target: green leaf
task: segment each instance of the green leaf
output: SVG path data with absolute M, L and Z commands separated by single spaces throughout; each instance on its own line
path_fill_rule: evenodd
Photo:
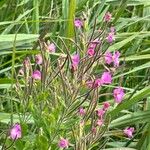
M 76 6 L 76 0 L 70 0 L 69 8 L 69 12 L 68 19 L 69 19 L 67 29 L 67 37 L 69 38 L 73 38 L 74 36 L 74 21 Z
M 118 118 L 114 120 L 110 123 L 110 128 L 123 127 L 125 127 L 129 125 L 134 125 L 136 122 L 136 124 L 138 123 L 142 123 L 149 122 L 150 120 L 150 112 L 149 110 L 147 111 L 142 111 L 129 114 L 125 115 L 122 115 L 124 116 Z
M 120 74 L 114 77 L 114 79 L 119 77 L 127 75 L 131 73 L 136 72 L 143 69 L 148 68 L 150 67 L 150 62 L 149 62 L 147 63 L 146 63 L 140 66 L 138 66 L 129 71 L 122 74 Z
M 16 46 L 22 46 L 26 44 L 27 45 L 29 45 L 31 42 L 36 41 L 39 36 L 40 35 L 34 34 L 17 34 L 16 42 Z M 0 50 L 11 48 L 13 47 L 15 36 L 15 34 L 8 34 L 6 35 L 0 35 Z
M 11 30 L 17 23 L 16 22 L 20 21 L 20 20 L 31 12 L 32 12 L 33 9 L 29 10 L 27 10 L 27 11 L 20 15 L 19 16 L 15 21 L 15 23 L 9 25 L 2 33 L 3 34 L 8 34 Z
M 128 43 L 130 42 L 137 37 L 138 34 L 135 34 L 125 39 L 120 42 L 114 44 L 108 48 L 110 50 L 108 51 L 113 51 L 118 50 L 124 46 Z

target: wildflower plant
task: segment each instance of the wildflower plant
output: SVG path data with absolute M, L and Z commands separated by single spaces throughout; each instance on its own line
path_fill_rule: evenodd
M 25 139 L 30 139 L 31 144 L 27 146 L 31 149 L 41 149 L 45 150 L 50 149 L 65 149 L 86 150 L 90 149 L 103 148 L 108 138 L 106 135 L 110 130 L 111 116 L 111 111 L 124 100 L 125 91 L 123 87 L 121 87 L 122 82 L 119 82 L 113 78 L 117 73 L 117 72 L 122 66 L 120 60 L 121 52 L 117 49 L 113 52 L 109 51 L 109 46 L 115 42 L 115 27 L 112 27 L 111 21 L 112 19 L 112 14 L 108 11 L 103 18 L 103 23 L 101 27 L 97 25 L 98 20 L 96 18 L 92 30 L 92 34 L 87 31 L 84 25 L 84 21 L 80 19 L 75 19 L 74 24 L 74 28 L 76 32 L 76 36 L 71 40 L 58 36 L 50 42 L 49 42 L 53 37 L 49 38 L 49 37 L 38 41 L 38 53 L 34 56 L 28 56 L 24 61 L 16 77 L 16 86 L 15 90 L 20 104 L 15 103 L 14 106 L 16 111 L 20 112 L 20 125 L 18 124 L 14 125 L 10 130 L 10 140 L 13 140 L 16 147 L 23 146 L 28 144 Z M 126 135 L 130 138 L 133 132 L 132 128 L 127 128 L 121 133 Z M 22 125 L 25 130 L 20 130 Z M 28 121 L 32 119 L 32 123 Z

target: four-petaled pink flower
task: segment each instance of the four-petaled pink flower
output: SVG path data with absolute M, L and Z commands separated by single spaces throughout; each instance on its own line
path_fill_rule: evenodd
M 112 62 L 114 65 L 114 67 L 118 67 L 119 66 L 119 62 L 120 52 L 119 51 L 115 51 L 113 55 L 112 54 L 111 52 L 106 52 L 105 55 L 105 60 L 106 64 L 109 64 L 109 66 Z
M 10 130 L 10 137 L 13 141 L 14 140 L 21 138 L 22 134 L 21 133 L 21 128 L 20 124 L 16 123 Z
M 83 26 L 83 22 L 79 19 L 76 19 L 74 22 L 75 27 L 80 28 Z
M 113 57 L 111 52 L 106 52 L 105 55 L 105 60 L 106 64 L 111 64 L 113 62 L 113 58 L 111 57 Z
M 102 84 L 102 82 L 101 78 L 97 78 L 94 82 L 94 83 L 93 87 L 96 88 L 101 86 Z
M 125 94 L 123 88 L 121 87 L 119 87 L 115 89 L 114 88 L 113 95 L 116 103 L 121 103 L 121 101 L 122 101 Z
M 85 111 L 81 106 L 78 111 L 80 116 L 84 116 L 85 115 Z
M 48 45 L 48 48 L 49 52 L 54 53 L 55 53 L 56 49 L 56 47 L 54 43 L 52 43 Z
M 88 80 L 87 82 L 86 80 L 86 85 L 88 88 L 92 88 L 93 84 L 93 81 L 92 80 Z
M 110 22 L 112 18 L 112 14 L 109 12 L 107 12 L 104 17 L 105 22 Z
M 68 148 L 69 144 L 68 140 L 63 138 L 62 137 L 58 143 L 59 148 Z
M 92 57 L 93 55 L 94 57 L 95 52 L 96 51 L 92 48 L 89 48 L 87 51 L 88 56 Z
M 106 38 L 106 39 L 108 43 L 113 43 L 111 42 L 115 41 L 115 36 L 113 32 L 108 33 L 108 36 Z
M 37 54 L 35 57 L 36 64 L 40 64 L 38 65 L 42 64 L 42 59 L 43 61 L 41 54 Z
M 100 41 L 97 37 L 95 40 L 94 38 L 94 40 L 90 42 L 87 52 L 88 56 L 92 57 L 92 55 L 93 57 L 95 53 L 95 49 L 98 43 L 99 45 Z
M 114 52 L 113 58 L 114 66 L 114 67 L 118 67 L 119 65 L 119 59 L 120 55 L 119 51 L 118 51 Z
M 115 27 L 111 26 L 113 27 L 110 27 L 110 32 L 115 34 L 116 30 L 115 31 Z
M 112 82 L 112 77 L 110 73 L 111 72 L 104 72 L 101 77 L 101 80 L 102 84 L 111 84 Z
M 35 70 L 32 74 L 32 78 L 36 80 L 41 80 L 41 72 L 39 70 Z
M 106 111 L 109 109 L 110 105 L 110 103 L 108 102 L 103 102 L 103 110 Z
M 98 119 L 96 123 L 98 127 L 99 126 L 102 126 L 104 122 L 102 119 Z
M 130 138 L 134 137 L 133 136 L 134 128 L 132 127 L 128 127 L 123 130 L 124 134 Z
M 77 68 L 80 61 L 80 59 L 79 54 L 74 54 L 71 58 L 72 62 L 71 66 L 72 64 L 72 69 L 75 71 Z
M 102 120 L 104 113 L 105 115 L 105 111 L 103 109 L 99 109 L 95 112 L 97 112 L 97 116 L 101 118 Z

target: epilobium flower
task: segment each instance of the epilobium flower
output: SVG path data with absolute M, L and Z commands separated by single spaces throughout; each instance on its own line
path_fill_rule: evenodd
M 105 60 L 106 64 L 111 64 L 113 62 L 113 58 L 111 57 L 113 57 L 111 52 L 106 52 L 105 55 Z
M 113 55 L 112 54 L 111 52 L 106 52 L 105 55 L 105 60 L 106 64 L 111 64 L 113 61 L 114 67 L 118 67 L 119 66 L 119 62 L 120 52 L 119 51 L 115 51 Z
M 63 138 L 62 137 L 58 143 L 58 146 L 61 148 L 68 148 L 69 144 L 68 140 Z
M 112 17 L 112 14 L 109 12 L 107 12 L 104 17 L 105 22 L 110 22 Z
M 17 123 L 11 128 L 10 133 L 10 138 L 14 140 L 17 139 L 21 138 L 21 128 L 20 124 Z
M 79 54 L 74 54 L 71 58 L 72 62 L 72 66 L 73 70 L 76 70 L 80 61 L 80 59 Z
M 128 127 L 123 130 L 124 134 L 128 136 L 130 138 L 134 137 L 133 136 L 134 128 L 132 127 Z
M 111 72 L 104 72 L 102 75 L 101 80 L 102 84 L 111 84 L 112 82 L 112 77 L 110 73 Z
M 79 19 L 76 19 L 74 22 L 75 27 L 80 28 L 83 26 L 83 22 Z
M 119 65 L 119 61 L 120 53 L 121 52 L 118 51 L 114 52 L 113 59 L 114 63 L 114 67 L 118 67 Z
M 94 86 L 92 87 L 96 88 L 101 86 L 102 84 L 102 80 L 99 78 L 97 78 L 94 82 Z
M 115 34 L 115 31 L 116 33 L 115 27 L 110 27 L 110 32 Z
M 96 123 L 98 127 L 99 126 L 102 126 L 104 122 L 103 121 L 102 119 L 98 119 Z
M 119 88 L 114 89 L 113 93 L 114 97 L 116 103 L 120 103 L 122 101 L 125 94 L 123 88 L 121 87 L 117 87 Z
M 115 37 L 113 32 L 108 33 L 108 36 L 106 38 L 106 39 L 108 43 L 113 43 L 111 42 L 115 41 Z
M 42 59 L 43 61 L 41 54 L 37 54 L 35 57 L 36 64 L 42 64 Z
M 102 120 L 104 113 L 105 115 L 105 111 L 103 109 L 99 109 L 95 112 L 97 112 L 97 116 L 101 118 Z
M 41 72 L 38 70 L 37 70 L 33 72 L 32 77 L 33 79 L 37 80 L 41 80 Z
M 78 111 L 80 116 L 84 116 L 85 115 L 85 111 L 81 106 Z
M 106 111 L 109 109 L 110 105 L 110 103 L 108 102 L 104 102 L 103 105 L 103 110 Z
M 54 43 L 52 43 L 48 45 L 48 48 L 49 52 L 54 53 L 55 53 L 56 49 L 56 47 Z
M 93 81 L 92 80 L 88 80 L 87 82 L 86 80 L 86 84 L 88 88 L 92 88 L 93 84 Z
M 87 51 L 88 56 L 92 57 L 93 55 L 94 57 L 95 52 L 96 51 L 92 48 L 89 48 Z

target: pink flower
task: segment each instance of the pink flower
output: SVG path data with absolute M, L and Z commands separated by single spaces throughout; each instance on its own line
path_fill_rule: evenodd
M 120 103 L 122 101 L 125 94 L 123 88 L 121 87 L 117 87 L 119 88 L 114 89 L 113 93 L 114 97 L 116 103 Z
M 101 86 L 102 84 L 102 80 L 99 78 L 97 78 L 94 82 L 94 86 L 92 87 L 96 88 Z
M 54 53 L 55 53 L 56 49 L 56 45 L 55 47 L 54 43 L 52 43 L 48 45 L 48 48 L 49 52 Z
M 98 126 L 102 126 L 104 122 L 103 121 L 102 119 L 98 119 L 96 123 Z
M 113 59 L 114 63 L 114 67 L 118 67 L 119 65 L 119 61 L 120 53 L 121 52 L 118 51 L 114 52 Z
M 75 27 L 80 28 L 83 26 L 83 22 L 80 20 L 78 19 L 77 18 L 74 22 Z
M 106 38 L 106 39 L 108 43 L 111 43 L 116 40 L 115 39 L 114 33 L 110 32 Z
M 93 84 L 93 81 L 92 80 L 88 80 L 87 82 L 86 80 L 86 84 L 88 88 L 92 88 Z
M 109 109 L 110 105 L 110 103 L 108 102 L 104 102 L 103 105 L 103 110 L 105 111 Z
M 97 37 L 96 39 L 90 42 L 89 49 L 95 49 L 98 43 L 99 45 L 100 42 L 98 38 Z
M 32 77 L 33 79 L 37 80 L 41 80 L 41 72 L 37 70 L 33 72 Z
M 102 118 L 105 113 L 106 112 L 102 109 L 99 109 L 95 112 L 97 112 L 97 116 L 101 118 Z
M 112 14 L 109 12 L 107 12 L 104 17 L 105 22 L 110 22 L 112 17 Z
M 128 127 L 123 130 L 124 134 L 128 136 L 130 138 L 134 137 L 133 136 L 134 128 L 132 127 Z
M 90 56 L 90 57 L 94 56 L 95 52 L 95 50 L 91 48 L 89 48 L 87 52 L 88 56 Z
M 37 54 L 35 57 L 36 64 L 42 64 L 42 59 L 43 61 L 41 54 Z
M 115 34 L 115 27 L 110 27 L 110 32 Z
M 72 66 L 73 70 L 76 70 L 80 61 L 80 59 L 79 54 L 75 54 L 71 57 L 72 61 Z
M 68 140 L 63 138 L 62 137 L 58 143 L 59 148 L 68 148 L 69 144 Z
M 24 75 L 24 68 L 20 68 L 18 73 L 20 74 L 18 75 Z
M 10 138 L 14 140 L 21 138 L 22 134 L 21 133 L 21 128 L 20 124 L 17 123 L 11 128 L 10 133 Z
M 105 61 L 107 64 L 111 64 L 113 62 L 113 58 L 111 57 L 113 57 L 111 52 L 106 52 L 105 55 Z
M 81 106 L 79 109 L 79 111 L 78 111 L 80 116 L 84 116 L 85 115 L 85 111 Z
M 109 64 L 110 65 L 113 61 L 114 67 L 118 67 L 119 66 L 119 62 L 120 52 L 119 51 L 115 51 L 113 55 L 112 54 L 111 52 L 106 52 L 105 55 L 105 60 L 106 64 Z
M 112 82 L 112 77 L 110 73 L 111 72 L 104 72 L 102 75 L 101 80 L 102 84 L 111 84 Z

